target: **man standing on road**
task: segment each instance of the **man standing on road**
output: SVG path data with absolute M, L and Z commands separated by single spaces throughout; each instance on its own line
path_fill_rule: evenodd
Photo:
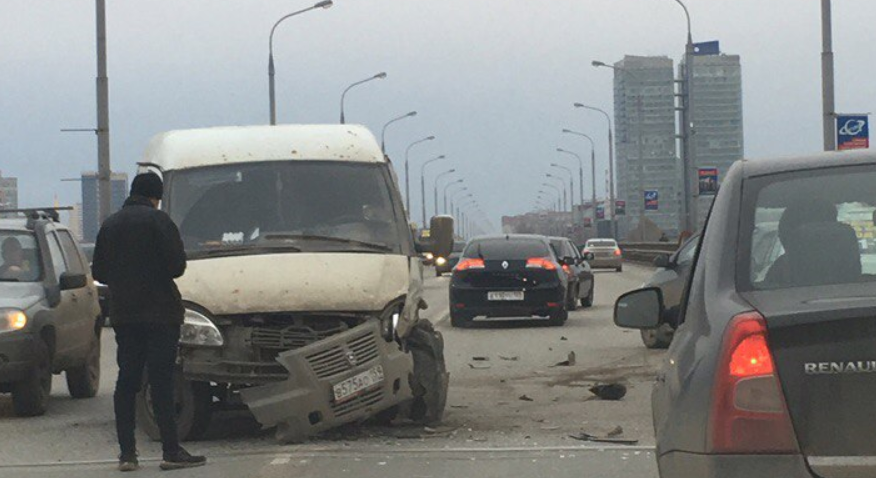
M 184 307 L 174 279 L 182 276 L 186 267 L 186 257 L 178 229 L 167 214 L 157 209 L 163 194 L 163 185 L 160 177 L 152 172 L 136 175 L 132 183 L 131 193 L 121 210 L 108 218 L 101 227 L 96 243 L 93 262 L 93 277 L 108 286 L 111 294 L 110 315 L 118 347 L 117 357 L 119 373 L 114 396 L 116 426 L 121 453 L 119 459 L 119 471 L 133 471 L 139 468 L 135 437 L 135 413 L 136 397 L 143 383 L 144 366 L 148 371 L 148 378 L 156 421 L 159 428 L 163 447 L 161 469 L 168 470 L 205 465 L 206 457 L 189 455 L 179 444 L 174 403 L 174 375 L 180 329 L 184 316 Z

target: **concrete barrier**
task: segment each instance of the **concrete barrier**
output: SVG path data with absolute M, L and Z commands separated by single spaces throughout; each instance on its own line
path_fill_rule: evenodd
M 657 256 L 664 254 L 673 254 L 678 249 L 678 245 L 674 242 L 628 242 L 618 244 L 623 252 L 625 260 L 633 262 L 646 263 L 651 264 Z

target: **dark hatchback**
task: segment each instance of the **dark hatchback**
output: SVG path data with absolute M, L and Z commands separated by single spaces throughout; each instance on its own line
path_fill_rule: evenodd
M 453 327 L 464 327 L 470 324 L 475 317 L 548 317 L 551 325 L 563 325 L 567 319 L 566 298 L 568 279 L 546 237 L 525 235 L 506 235 L 502 236 L 475 238 L 469 242 L 452 275 L 450 287 L 450 314 Z
M 654 387 L 652 401 L 659 468 L 662 478 L 697 476 L 765 478 L 784 477 L 876 477 L 876 249 L 870 240 L 876 227 L 876 154 L 864 152 L 736 163 L 729 171 L 709 214 L 681 307 L 680 323 Z M 636 290 L 618 300 L 615 313 L 618 325 L 646 328 L 656 326 L 663 306 L 659 288 Z M 778 247 L 762 243 L 772 230 L 777 231 Z

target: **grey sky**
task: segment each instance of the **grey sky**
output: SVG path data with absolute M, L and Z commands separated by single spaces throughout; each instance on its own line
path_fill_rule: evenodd
M 356 89 L 348 95 L 347 121 L 367 124 L 377 135 L 385 120 L 416 108 L 421 115 L 398 125 L 388 135 L 389 154 L 399 163 L 408 142 L 433 133 L 440 139 L 417 150 L 414 172 L 422 160 L 446 153 L 450 159 L 443 164 L 463 172 L 485 211 L 493 217 L 530 210 L 539 183 L 558 146 L 584 151 L 584 143 L 558 133 L 564 126 L 597 136 L 600 171 L 607 166 L 604 119 L 571 107 L 576 100 L 611 109 L 611 72 L 589 66 L 592 59 L 614 62 L 626 54 L 667 55 L 678 61 L 685 39 L 683 14 L 673 0 L 556 0 L 549 2 L 513 0 L 335 0 L 335 7 L 292 19 L 279 28 L 275 42 L 280 122 L 337 122 L 340 93 L 347 84 L 385 70 L 390 78 Z M 232 124 L 267 123 L 267 37 L 271 24 L 282 15 L 309 5 L 314 1 L 246 0 L 109 1 L 108 14 L 113 168 L 131 173 L 149 137 L 162 130 Z M 20 178 L 20 205 L 49 204 L 56 193 L 65 204 L 79 201 L 78 184 L 58 181 L 96 168 L 96 142 L 93 134 L 60 134 L 59 128 L 94 126 L 94 2 L 90 0 L 4 0 L 0 26 L 0 171 Z M 689 0 L 696 41 L 719 39 L 725 52 L 742 55 L 747 157 L 759 157 L 817 151 L 821 147 L 819 2 L 815 0 Z M 871 0 L 834 0 L 838 110 L 856 112 L 876 111 L 876 72 L 872 26 L 876 21 L 876 3 Z

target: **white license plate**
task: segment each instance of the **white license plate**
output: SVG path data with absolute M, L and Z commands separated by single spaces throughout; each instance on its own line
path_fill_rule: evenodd
M 525 296 L 523 291 L 501 291 L 497 292 L 488 292 L 488 297 L 487 297 L 489 301 L 523 301 Z
M 384 380 L 384 371 L 382 366 L 378 365 L 367 371 L 345 380 L 333 386 L 334 397 L 336 402 L 343 402 L 354 398 L 362 392 L 381 384 Z

